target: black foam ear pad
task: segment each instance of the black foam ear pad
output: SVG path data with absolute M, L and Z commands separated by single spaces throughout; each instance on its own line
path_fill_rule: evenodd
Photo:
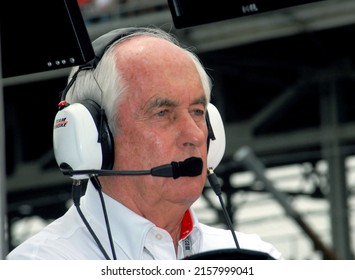
M 114 160 L 114 141 L 108 125 L 105 114 L 98 104 L 91 100 L 85 100 L 85 101 L 72 104 L 67 106 L 59 111 L 55 117 L 53 133 L 53 145 L 55 157 L 58 165 L 62 170 L 69 169 L 73 170 L 100 169 L 112 169 Z M 76 179 L 88 178 L 88 175 L 78 175 Z
M 98 131 L 98 137 L 97 141 L 101 144 L 102 156 L 102 162 L 101 169 L 112 169 L 114 162 L 114 142 L 113 137 L 108 124 L 106 115 L 105 115 L 104 111 L 97 103 L 90 99 L 79 102 L 84 105 L 88 110 L 90 112 L 95 124 Z

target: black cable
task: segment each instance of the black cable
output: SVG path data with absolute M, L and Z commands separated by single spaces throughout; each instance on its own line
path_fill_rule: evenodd
M 112 235 L 111 233 L 109 221 L 105 204 L 102 192 L 101 184 L 96 176 L 93 176 L 89 178 L 97 190 L 99 194 L 102 207 L 104 215 L 105 221 L 106 226 L 109 240 L 111 248 L 112 254 L 114 260 L 117 260 L 115 251 L 114 246 Z
M 227 222 L 228 227 L 232 234 L 236 247 L 236 249 L 226 249 L 209 251 L 192 255 L 184 259 L 199 260 L 275 260 L 269 254 L 261 251 L 257 251 L 245 249 L 241 249 L 239 245 L 238 241 L 229 216 L 223 201 L 222 196 L 221 185 L 219 181 L 212 168 L 208 168 L 207 177 L 212 188 L 218 197 L 223 211 L 224 216 Z
M 85 217 L 80 208 L 80 200 L 82 193 L 82 181 L 80 180 L 73 180 L 72 188 L 72 192 L 73 202 L 81 218 L 85 225 L 97 244 L 100 250 L 103 254 L 105 256 L 106 260 L 110 260 L 110 258 L 103 247 L 101 243 L 96 235 Z
M 216 194 L 219 199 L 222 209 L 225 218 L 227 223 L 227 225 L 232 234 L 236 247 L 239 251 L 240 248 L 239 243 L 237 239 L 235 231 L 234 231 L 232 223 L 227 211 L 222 197 L 221 184 L 220 184 L 218 179 L 212 168 L 209 168 L 207 177 L 212 188 Z

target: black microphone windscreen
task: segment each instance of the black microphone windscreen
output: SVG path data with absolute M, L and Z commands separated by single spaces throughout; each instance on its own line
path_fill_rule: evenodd
M 189 176 L 191 177 L 200 175 L 202 173 L 203 163 L 203 162 L 201 158 L 193 157 L 187 159 L 182 162 L 172 162 L 173 174 L 173 178 L 175 179 L 181 176 Z

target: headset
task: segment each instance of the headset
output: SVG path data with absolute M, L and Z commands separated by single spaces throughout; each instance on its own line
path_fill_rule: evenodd
M 95 69 L 100 60 L 113 43 L 135 33 L 147 33 L 148 28 L 142 28 L 131 27 L 114 30 L 96 39 L 93 43 L 95 58 L 78 68 L 62 92 L 58 111 L 54 119 L 53 132 L 53 143 L 55 159 L 62 172 L 73 179 L 73 201 L 80 216 L 106 259 L 111 259 L 80 209 L 80 200 L 82 189 L 82 179 L 90 179 L 98 191 L 103 209 L 113 259 L 116 259 L 116 255 L 101 187 L 96 175 L 100 174 L 117 175 L 115 174 L 144 175 L 149 174 L 155 176 L 151 171 L 169 172 L 168 176 L 175 179 L 174 170 L 177 164 L 178 173 L 182 176 L 196 176 L 195 171 L 202 170 L 202 161 L 195 165 L 197 158 L 190 158 L 182 162 L 168 164 L 152 168 L 150 172 L 146 170 L 124 171 L 116 171 L 112 170 L 114 163 L 114 140 L 108 124 L 107 118 L 102 107 L 94 101 L 88 99 L 70 104 L 65 101 L 66 94 L 76 81 L 79 72 Z M 213 103 L 208 103 L 206 113 L 206 123 L 208 128 L 207 145 L 207 177 L 213 189 L 220 199 L 223 211 L 227 218 L 228 226 L 232 233 L 238 250 L 240 250 L 238 242 L 221 198 L 220 183 L 213 171 L 218 166 L 224 155 L 226 143 L 225 131 L 221 115 Z M 149 28 L 149 33 L 159 32 L 154 29 Z M 87 172 L 88 170 L 97 171 L 97 173 Z M 66 172 L 71 169 L 74 173 Z M 172 168 L 172 177 L 170 173 Z M 199 171 L 197 175 L 202 173 Z
M 55 117 L 53 127 L 53 143 L 55 159 L 62 172 L 69 169 L 74 170 L 111 170 L 114 162 L 114 140 L 108 124 L 107 119 L 102 107 L 93 100 L 85 100 L 71 104 L 65 101 L 66 94 L 75 82 L 79 72 L 84 71 L 91 70 L 95 68 L 108 48 L 118 40 L 136 33 L 146 32 L 148 28 L 140 27 L 128 27 L 114 30 L 103 35 L 93 42 L 93 46 L 95 54 L 95 58 L 85 64 L 80 66 L 67 85 L 61 94 L 61 100 L 59 104 L 59 109 Z M 211 102 L 207 106 L 206 120 L 208 128 L 208 134 L 207 145 L 208 147 L 207 168 L 216 168 L 222 159 L 225 151 L 226 140 L 223 122 L 220 114 L 217 108 Z M 84 179 L 88 178 L 88 174 L 82 174 L 78 175 L 70 175 L 74 179 Z M 149 28 L 150 33 L 155 30 Z

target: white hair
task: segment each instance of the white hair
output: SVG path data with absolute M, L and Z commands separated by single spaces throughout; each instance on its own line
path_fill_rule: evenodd
M 193 61 L 200 76 L 202 85 L 206 96 L 207 104 L 210 100 L 210 97 L 212 84 L 211 80 L 197 56 L 192 51 L 182 47 L 173 35 L 158 28 L 147 27 L 149 28 L 138 28 L 137 31 L 118 39 L 107 49 L 96 67 L 88 70 L 83 70 L 78 73 L 76 80 L 73 85 L 69 90 L 66 97 L 66 101 L 70 103 L 78 102 L 89 99 L 94 101 L 104 109 L 110 129 L 113 135 L 118 134 L 117 122 L 119 113 L 116 109 L 120 101 L 121 97 L 126 91 L 126 82 L 122 77 L 119 65 L 116 65 L 116 59 L 114 49 L 119 43 L 132 37 L 141 35 L 157 37 L 168 41 L 182 48 Z M 74 67 L 69 76 L 69 82 L 78 68 L 78 67 Z

